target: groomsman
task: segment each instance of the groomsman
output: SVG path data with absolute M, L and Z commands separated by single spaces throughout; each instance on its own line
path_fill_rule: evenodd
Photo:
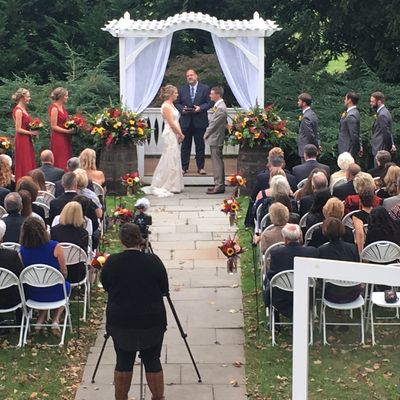
M 199 82 L 196 72 L 191 68 L 186 73 L 187 84 L 179 88 L 179 96 L 175 107 L 181 112 L 180 125 L 185 137 L 182 143 L 181 152 L 181 159 L 183 172 L 186 173 L 189 167 L 190 158 L 192 143 L 192 139 L 194 139 L 196 152 L 197 173 L 205 175 L 204 165 L 205 161 L 205 145 L 203 137 L 205 131 L 208 125 L 208 117 L 207 112 L 211 107 L 211 102 L 209 97 L 210 93 L 210 87 Z
M 384 104 L 384 94 L 381 92 L 375 92 L 371 94 L 370 100 L 370 104 L 372 108 L 375 112 L 375 120 L 372 127 L 372 138 L 371 140 L 372 152 L 374 159 L 375 165 L 376 167 L 376 155 L 379 150 L 396 151 L 396 147 L 393 140 L 392 129 L 392 118 L 390 113 Z
M 223 157 L 223 146 L 227 121 L 227 108 L 223 98 L 223 87 L 212 87 L 210 94 L 210 98 L 214 103 L 208 126 L 204 135 L 205 143 L 210 146 L 210 150 L 214 177 L 214 187 L 208 189 L 206 193 L 209 194 L 225 193 L 225 175 Z
M 352 91 L 347 93 L 344 99 L 344 104 L 347 110 L 343 113 L 340 121 L 338 143 L 338 153 L 349 152 L 354 158 L 363 151 L 360 133 L 360 114 L 357 108 L 357 105 L 359 100 L 359 96 L 356 92 Z
M 300 124 L 299 123 L 298 144 L 298 154 L 301 158 L 301 162 L 304 163 L 304 147 L 309 144 L 313 144 L 318 148 L 320 148 L 320 139 L 318 129 L 318 118 L 315 112 L 311 109 L 311 105 L 312 99 L 309 93 L 303 93 L 298 96 L 298 107 L 303 111 L 299 118 Z

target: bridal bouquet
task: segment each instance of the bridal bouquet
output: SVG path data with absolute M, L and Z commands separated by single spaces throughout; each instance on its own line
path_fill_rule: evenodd
M 236 221 L 237 217 L 237 214 L 240 209 L 240 205 L 236 200 L 234 197 L 229 197 L 231 198 L 224 199 L 222 204 L 221 205 L 221 211 L 228 215 L 229 215 L 229 217 L 230 225 L 233 226 Z
M 252 108 L 248 111 L 239 111 L 232 117 L 232 124 L 228 125 L 228 130 L 225 139 L 226 143 L 232 145 L 245 145 L 252 147 L 259 145 L 264 147 L 271 146 L 279 146 L 281 140 L 286 134 L 286 120 L 282 120 L 279 116 L 277 111 L 272 105 L 268 105 L 264 109 L 258 106 Z
M 240 254 L 244 253 L 245 249 L 241 247 L 238 241 L 229 237 L 225 240 L 224 240 L 219 248 L 223 254 L 227 257 L 227 272 L 232 274 L 237 272 L 237 262 L 239 258 Z
M 98 143 L 107 145 L 122 143 L 126 143 L 143 144 L 147 141 L 151 131 L 146 120 L 141 118 L 140 114 L 122 109 L 122 108 L 111 107 L 105 109 L 91 118 L 91 127 L 90 132 Z

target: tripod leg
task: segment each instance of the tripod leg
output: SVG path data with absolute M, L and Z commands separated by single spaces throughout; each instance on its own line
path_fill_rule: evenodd
M 98 359 L 96 364 L 95 369 L 92 376 L 91 383 L 95 383 L 95 377 L 97 373 L 98 368 L 103 354 L 106 344 L 108 340 L 109 336 L 106 332 L 104 335 L 104 337 L 105 339 Z
M 198 378 L 198 382 L 201 383 L 202 381 L 200 374 L 193 356 L 191 352 L 190 348 L 186 339 L 188 335 L 184 332 L 174 306 L 170 297 L 169 292 L 166 296 L 167 299 L 172 312 L 176 322 L 179 330 L 183 339 L 190 357 L 192 362 Z

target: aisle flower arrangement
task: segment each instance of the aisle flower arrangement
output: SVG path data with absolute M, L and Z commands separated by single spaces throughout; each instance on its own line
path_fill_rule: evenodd
M 10 150 L 12 146 L 10 141 L 8 137 L 4 136 L 0 136 L 0 150 L 4 150 L 5 151 Z
M 242 175 L 238 174 L 232 174 L 234 175 L 230 175 L 226 178 L 227 184 L 227 185 L 232 186 L 236 186 L 236 189 L 234 190 L 233 197 L 241 196 L 240 195 L 240 187 L 244 187 L 246 184 L 246 180 Z
M 118 206 L 113 212 L 111 220 L 112 220 L 113 224 L 120 224 L 118 225 L 128 222 L 132 222 L 134 217 L 134 213 L 130 210 L 121 206 Z
M 105 109 L 91 118 L 90 122 L 91 126 L 90 131 L 98 143 L 108 146 L 112 144 L 125 143 L 144 144 L 147 140 L 151 131 L 146 120 L 141 118 L 140 114 L 120 108 L 111 107 Z
M 142 181 L 140 176 L 138 172 L 131 172 L 126 174 L 125 174 L 121 177 L 121 181 L 123 186 L 126 186 L 127 190 L 127 196 L 136 196 L 141 195 L 143 194 L 142 189 Z
M 226 143 L 232 145 L 245 145 L 250 147 L 259 146 L 267 147 L 268 146 L 275 146 L 280 144 L 280 140 L 286 135 L 286 121 L 280 118 L 277 111 L 274 106 L 268 104 L 264 109 L 258 106 L 252 108 L 248 111 L 239 111 L 232 117 L 232 124 L 229 125 L 225 139 Z
M 109 254 L 104 252 L 96 252 L 96 253 L 91 263 L 91 266 L 96 269 L 99 270 L 104 266 L 104 264 L 109 256 Z
M 234 197 L 229 197 L 231 198 L 224 199 L 221 205 L 221 211 L 228 215 L 229 215 L 230 226 L 234 225 L 237 219 L 237 214 L 240 210 L 240 205 L 236 200 Z
M 240 256 L 240 254 L 244 253 L 245 249 L 241 247 L 238 241 L 234 238 L 228 237 L 228 239 L 224 240 L 219 248 L 223 254 L 227 257 L 227 271 L 230 275 L 237 272 L 237 262 Z

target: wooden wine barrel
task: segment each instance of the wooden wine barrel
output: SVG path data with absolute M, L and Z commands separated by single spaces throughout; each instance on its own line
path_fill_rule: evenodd
M 257 174 L 266 168 L 268 153 L 268 149 L 261 146 L 256 146 L 252 148 L 245 146 L 241 146 L 239 150 L 237 161 L 237 169 L 238 173 L 246 179 L 246 186 L 240 189 L 240 195 L 249 195 L 254 187 Z
M 120 143 L 118 144 L 112 144 L 108 146 L 104 146 L 101 151 L 100 154 L 99 168 L 104 172 L 106 180 L 107 192 L 110 194 L 126 195 L 127 191 L 121 182 L 121 178 L 124 174 L 138 171 L 137 152 L 136 145 L 132 143 Z

